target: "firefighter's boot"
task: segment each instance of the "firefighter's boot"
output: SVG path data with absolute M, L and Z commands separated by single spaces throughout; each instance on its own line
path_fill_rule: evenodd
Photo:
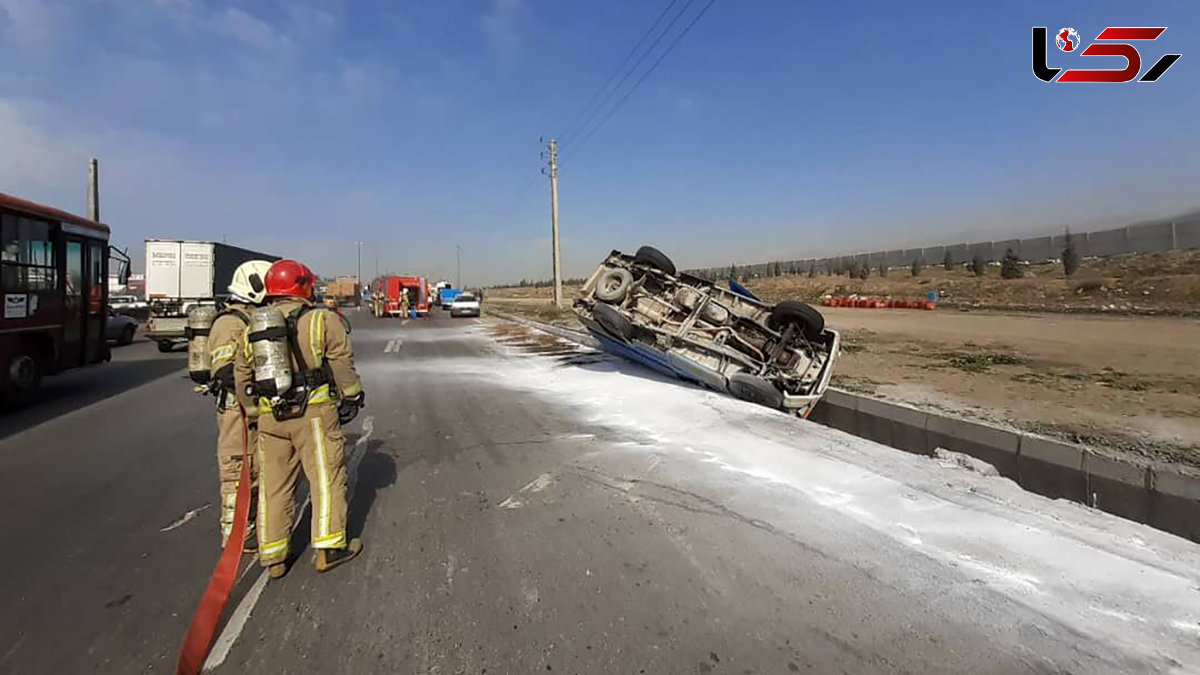
M 363 547 L 361 540 L 356 538 L 349 540 L 346 548 L 330 549 L 317 549 L 316 568 L 318 572 L 326 572 L 353 559 L 362 551 Z
M 257 533 L 256 532 L 255 523 L 252 519 L 248 524 L 247 531 L 244 539 L 242 553 L 252 555 L 257 553 L 258 549 Z
M 279 579 L 286 575 L 288 569 L 286 562 L 272 563 L 267 568 L 270 579 Z

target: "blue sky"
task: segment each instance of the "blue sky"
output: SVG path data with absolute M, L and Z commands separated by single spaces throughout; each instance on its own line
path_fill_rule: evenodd
M 354 273 L 356 240 L 364 242 L 363 268 L 453 276 L 455 244 L 462 244 L 465 282 L 480 283 L 550 276 L 548 184 L 539 176 L 539 138 L 560 133 L 665 6 L 668 0 L 433 0 L 418 2 L 327 0 L 0 0 L 0 190 L 82 213 L 88 156 L 101 158 L 103 213 L 118 243 L 140 253 L 143 237 L 219 239 L 306 260 L 322 274 Z M 656 244 L 686 267 L 1003 237 L 1073 226 L 1083 229 L 1185 211 L 1198 205 L 1200 90 L 1200 6 L 1193 2 L 810 2 L 798 0 L 716 0 L 712 8 L 615 115 L 587 141 L 564 137 L 560 191 L 566 274 L 584 274 L 610 249 Z M 1106 26 L 1169 26 L 1159 41 L 1141 45 L 1146 67 L 1165 51 L 1184 55 L 1157 84 L 1077 85 L 1041 83 L 1030 71 L 1030 27 L 1075 27 L 1087 42 Z M 1119 59 L 1064 54 L 1050 47 L 1051 66 L 1120 67 Z M 707 0 L 699 0 L 674 28 L 679 30 Z

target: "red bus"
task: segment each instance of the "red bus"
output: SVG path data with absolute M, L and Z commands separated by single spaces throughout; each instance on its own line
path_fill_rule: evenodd
M 0 316 L 0 395 L 5 407 L 25 402 L 38 388 L 43 376 L 111 359 L 106 339 L 107 287 L 110 255 L 119 261 L 118 276 L 124 284 L 129 274 L 129 257 L 109 247 L 109 226 L 59 210 L 0 193 L 0 282 L 3 299 L 3 312 Z

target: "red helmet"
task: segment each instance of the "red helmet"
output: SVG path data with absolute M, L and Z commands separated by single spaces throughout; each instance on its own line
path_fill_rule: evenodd
M 293 260 L 283 259 L 272 264 L 265 278 L 266 295 L 275 297 L 282 296 L 288 296 L 309 299 L 313 298 L 314 275 L 308 267 L 301 263 Z

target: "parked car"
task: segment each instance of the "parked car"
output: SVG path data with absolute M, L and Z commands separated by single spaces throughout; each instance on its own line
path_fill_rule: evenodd
M 741 399 L 807 416 L 828 387 L 841 340 L 837 332 L 826 328 L 823 316 L 811 306 L 794 300 L 767 304 L 736 284 L 730 289 L 685 273 L 678 273 L 671 259 L 655 248 L 644 246 L 632 256 L 614 250 L 587 280 L 573 306 L 576 315 L 607 351 L 642 364 L 667 375 L 690 381 Z
M 137 320 L 125 314 L 122 314 L 113 309 L 110 309 L 106 324 L 106 339 L 110 341 L 114 341 L 119 345 L 128 345 L 133 341 L 138 325 Z
M 110 296 L 108 305 L 110 309 L 115 311 L 120 314 L 131 316 L 141 321 L 148 319 L 150 310 L 148 303 L 133 295 L 119 295 L 115 296 Z
M 148 304 L 134 295 L 118 295 L 109 297 L 109 307 L 118 311 L 127 310 L 148 309 Z
M 481 306 L 479 301 L 473 294 L 467 293 L 460 293 L 451 303 L 449 309 L 451 317 L 479 317 L 481 312 Z

